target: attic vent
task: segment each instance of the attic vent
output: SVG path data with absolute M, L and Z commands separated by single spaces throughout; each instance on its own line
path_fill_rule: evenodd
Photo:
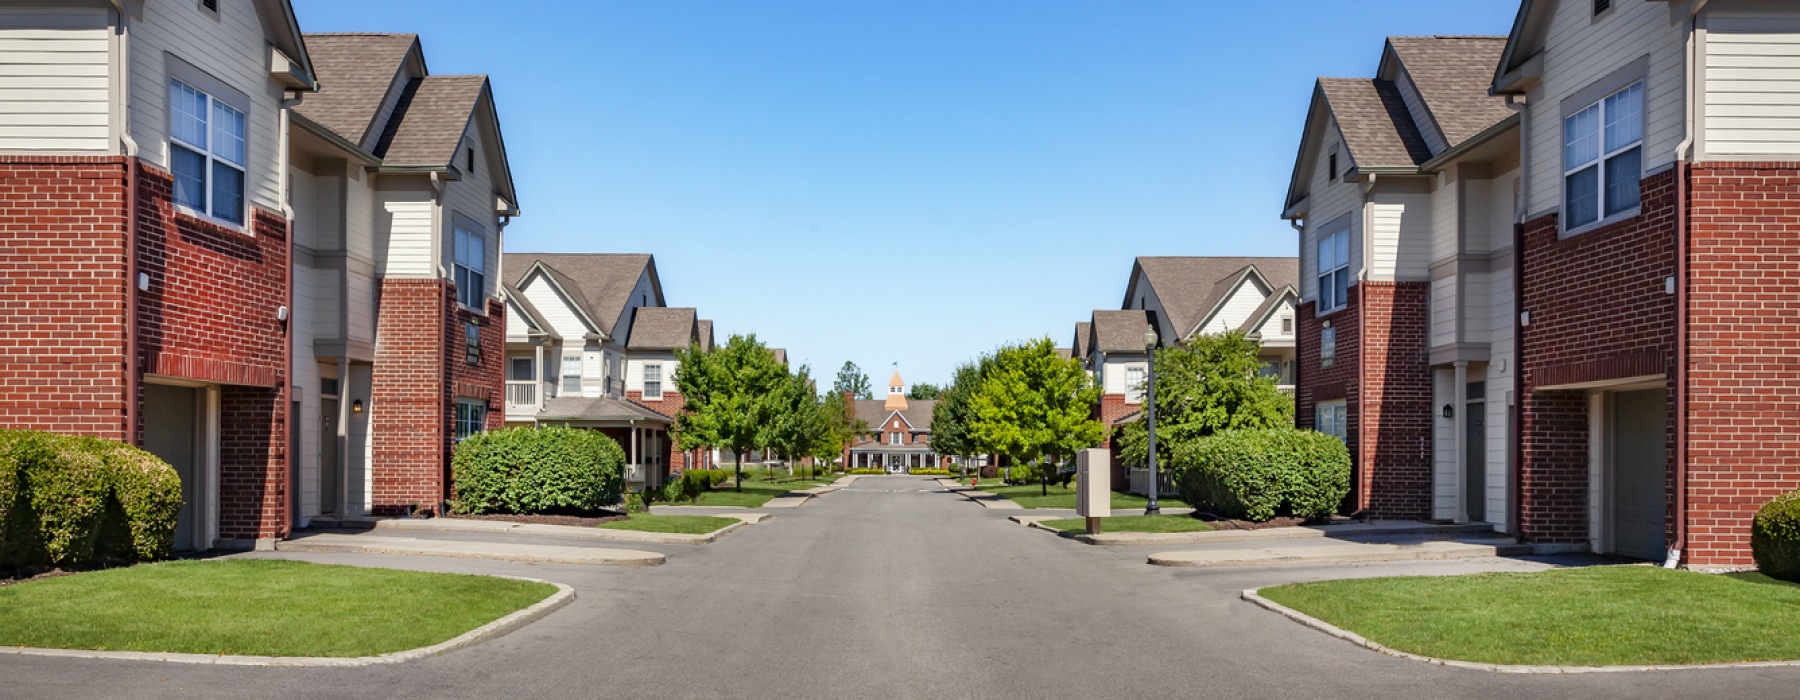
M 1593 0 L 1593 15 L 1597 16 L 1609 10 L 1611 6 L 1611 0 Z
M 1337 153 L 1334 151 L 1328 155 L 1328 181 L 1335 182 L 1338 177 L 1339 170 Z
M 201 0 L 200 5 L 203 9 L 214 12 L 218 12 L 218 0 Z
M 475 151 L 471 148 L 466 149 L 466 170 L 472 175 L 475 171 Z

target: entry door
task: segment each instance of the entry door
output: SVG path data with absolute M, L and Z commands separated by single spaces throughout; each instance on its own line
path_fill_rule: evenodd
M 1611 442 L 1612 467 L 1609 488 L 1613 547 L 1616 554 L 1659 561 L 1664 555 L 1666 511 L 1665 495 L 1667 470 L 1666 435 L 1667 407 L 1665 392 L 1659 389 L 1616 393 L 1612 401 Z
M 178 514 L 175 544 L 176 550 L 192 550 L 202 548 L 200 533 L 205 497 L 202 481 L 199 410 L 198 390 L 191 388 L 146 384 L 144 388 L 144 448 L 171 465 L 179 476 L 181 484 L 182 504 Z
M 1486 487 L 1485 402 L 1477 401 L 1465 405 L 1466 424 L 1465 449 L 1466 453 L 1465 498 L 1468 520 L 1477 522 L 1486 521 Z
M 320 514 L 337 514 L 340 495 L 341 473 L 339 463 L 339 400 L 333 396 L 321 399 L 319 472 Z

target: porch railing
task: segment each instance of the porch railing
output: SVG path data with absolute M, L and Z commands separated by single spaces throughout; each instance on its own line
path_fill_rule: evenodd
M 534 414 L 542 408 L 544 400 L 547 394 L 545 382 L 530 380 L 508 380 L 506 384 L 506 396 L 507 412 L 514 415 L 523 414 Z

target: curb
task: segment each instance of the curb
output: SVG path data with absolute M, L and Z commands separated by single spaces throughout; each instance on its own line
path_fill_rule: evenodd
M 1099 535 L 1078 534 L 1074 538 L 1086 544 L 1114 546 L 1174 545 L 1295 539 L 1333 538 L 1351 540 L 1358 538 L 1443 534 L 1483 534 L 1480 530 L 1472 531 L 1465 526 L 1411 525 L 1377 529 L 1373 528 L 1350 532 L 1336 532 L 1323 528 L 1302 526 L 1243 530 L 1222 529 L 1187 533 L 1103 533 Z
M 1240 598 L 1263 608 L 1282 615 L 1302 625 L 1361 647 L 1386 655 L 1448 667 L 1508 674 L 1568 674 L 1761 668 L 1792 667 L 1800 666 L 1800 660 L 1716 663 L 1684 665 L 1576 666 L 1530 665 L 1514 665 L 1473 662 L 1420 655 L 1394 649 L 1267 599 L 1259 594 L 1260 589 L 1245 589 Z
M 318 553 L 380 554 L 400 556 L 420 556 L 514 562 L 532 564 L 558 564 L 592 566 L 615 566 L 633 568 L 662 565 L 667 557 L 661 553 L 619 549 L 588 549 L 559 545 L 554 548 L 562 554 L 523 554 L 517 553 L 498 555 L 490 553 L 439 549 L 423 549 L 398 546 L 382 542 L 309 543 L 306 539 L 283 541 L 276 551 Z M 595 550 L 609 553 L 628 553 L 633 556 L 625 558 L 591 554 Z M 420 540 L 408 538 L 396 538 L 409 541 L 434 542 L 438 540 Z M 578 557 L 569 554 L 577 551 L 582 552 Z M 480 542 L 468 544 L 496 544 Z
M 569 585 L 532 578 L 505 576 L 494 577 L 543 583 L 557 587 L 557 591 L 538 603 L 495 620 L 456 637 L 434 645 L 373 656 L 353 657 L 311 657 L 249 656 L 164 652 L 111 651 L 26 647 L 0 647 L 0 654 L 86 659 L 98 659 L 214 665 L 272 667 L 361 667 L 405 662 L 448 653 L 503 635 L 528 624 L 566 605 L 575 598 L 575 591 Z
M 661 544 L 705 544 L 714 542 L 726 535 L 753 522 L 740 517 L 738 522 L 708 533 L 700 534 L 659 533 L 589 527 L 442 518 L 429 520 L 406 520 L 402 519 L 377 521 L 373 529 L 377 531 L 414 532 L 452 532 L 523 535 L 576 539 Z M 503 523 L 503 525 L 489 525 L 485 523 Z M 731 515 L 722 515 L 717 517 L 738 517 Z
M 1282 565 L 1382 563 L 1408 561 L 1445 561 L 1513 556 L 1530 554 L 1530 545 L 1461 543 L 1492 548 L 1488 552 L 1418 550 L 1414 551 L 1335 555 L 1315 557 L 1287 556 L 1196 562 L 1172 557 L 1190 552 L 1167 552 L 1148 555 L 1146 564 L 1174 568 L 1225 568 Z M 1384 543 L 1359 543 L 1364 544 L 1388 544 Z M 1446 541 L 1430 541 L 1423 544 Z

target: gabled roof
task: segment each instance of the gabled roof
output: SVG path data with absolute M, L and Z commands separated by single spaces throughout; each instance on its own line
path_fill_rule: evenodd
M 451 76 L 427 76 L 410 84 L 402 95 L 395 111 L 401 116 L 391 121 L 375 152 L 390 166 L 452 167 L 467 125 L 474 117 L 479 103 L 488 91 L 488 78 L 484 75 L 455 75 Z
M 382 127 L 375 122 L 398 74 L 409 60 L 417 60 L 414 70 L 424 73 L 423 57 L 417 35 L 390 33 L 314 33 L 306 35 L 306 41 L 316 52 L 321 89 L 317 94 L 308 96 L 294 109 L 300 116 L 331 131 L 372 154 L 375 140 L 370 132 Z
M 634 350 L 668 350 L 688 348 L 698 338 L 698 327 L 695 308 L 650 307 L 636 307 L 626 348 Z
M 697 322 L 697 329 L 698 341 L 703 352 L 710 352 L 713 348 L 715 340 L 712 320 L 702 319 Z
M 1059 359 L 1070 359 L 1074 357 L 1074 352 L 1072 348 L 1068 347 L 1058 347 L 1053 350 Z
M 1089 352 L 1091 336 L 1091 322 L 1077 322 L 1075 325 L 1075 335 L 1073 343 L 1073 351 L 1075 356 L 1085 360 Z
M 1514 111 L 1506 107 L 1504 99 L 1488 95 L 1493 68 L 1500 59 L 1506 44 L 1506 38 L 1495 36 L 1429 36 L 1425 37 L 1389 37 L 1389 47 L 1418 90 L 1432 119 L 1451 149 L 1516 115 Z
M 1148 310 L 1095 310 L 1091 324 L 1090 348 L 1102 354 L 1117 353 L 1129 353 L 1142 354 L 1146 353 L 1145 332 L 1151 321 Z
M 1298 258 L 1292 257 L 1143 256 L 1136 259 L 1123 306 L 1137 295 L 1137 286 L 1140 277 L 1150 285 L 1173 327 L 1181 334 L 1179 338 L 1164 340 L 1169 343 L 1184 340 L 1212 319 L 1239 286 L 1250 277 L 1258 278 L 1271 290 L 1298 283 Z
M 788 366 L 788 351 L 784 348 L 770 348 L 770 351 L 777 363 L 783 366 Z
M 1319 87 L 1344 139 L 1349 155 L 1359 169 L 1415 167 L 1429 160 L 1433 155 L 1411 118 L 1398 87 L 1391 82 L 1364 78 L 1320 78 Z
M 1522 0 L 1499 60 L 1494 68 L 1489 90 L 1490 94 L 1522 93 L 1540 78 L 1528 66 L 1542 51 L 1556 3 L 1531 0 Z
M 671 422 L 670 418 L 649 408 L 630 401 L 606 396 L 594 397 L 572 396 L 558 396 L 547 400 L 544 407 L 537 416 L 538 420 L 569 421 L 634 421 L 667 424 Z
M 859 400 L 853 402 L 855 417 L 864 421 L 872 431 L 884 430 L 895 415 L 899 416 L 914 432 L 929 432 L 937 400 L 923 400 L 909 401 L 906 409 L 899 411 L 890 410 L 884 407 L 884 400 Z
M 531 331 L 557 339 L 562 338 L 550 325 L 541 313 L 523 292 L 510 283 L 503 283 L 501 287 L 505 290 L 507 301 L 520 311 L 520 316 Z
M 1256 333 L 1281 306 L 1284 301 L 1298 304 L 1298 293 L 1294 285 L 1290 284 L 1279 288 L 1265 298 L 1264 302 L 1244 320 L 1237 330 L 1247 335 Z
M 597 332 L 611 335 L 613 323 L 622 316 L 638 280 L 645 274 L 649 274 L 656 304 L 662 303 L 662 294 L 652 254 L 564 254 L 506 253 L 503 262 L 503 270 L 523 270 L 515 284 L 526 285 L 531 274 L 540 269 L 564 291 L 578 313 L 582 314 Z M 626 339 L 614 338 L 622 344 Z

